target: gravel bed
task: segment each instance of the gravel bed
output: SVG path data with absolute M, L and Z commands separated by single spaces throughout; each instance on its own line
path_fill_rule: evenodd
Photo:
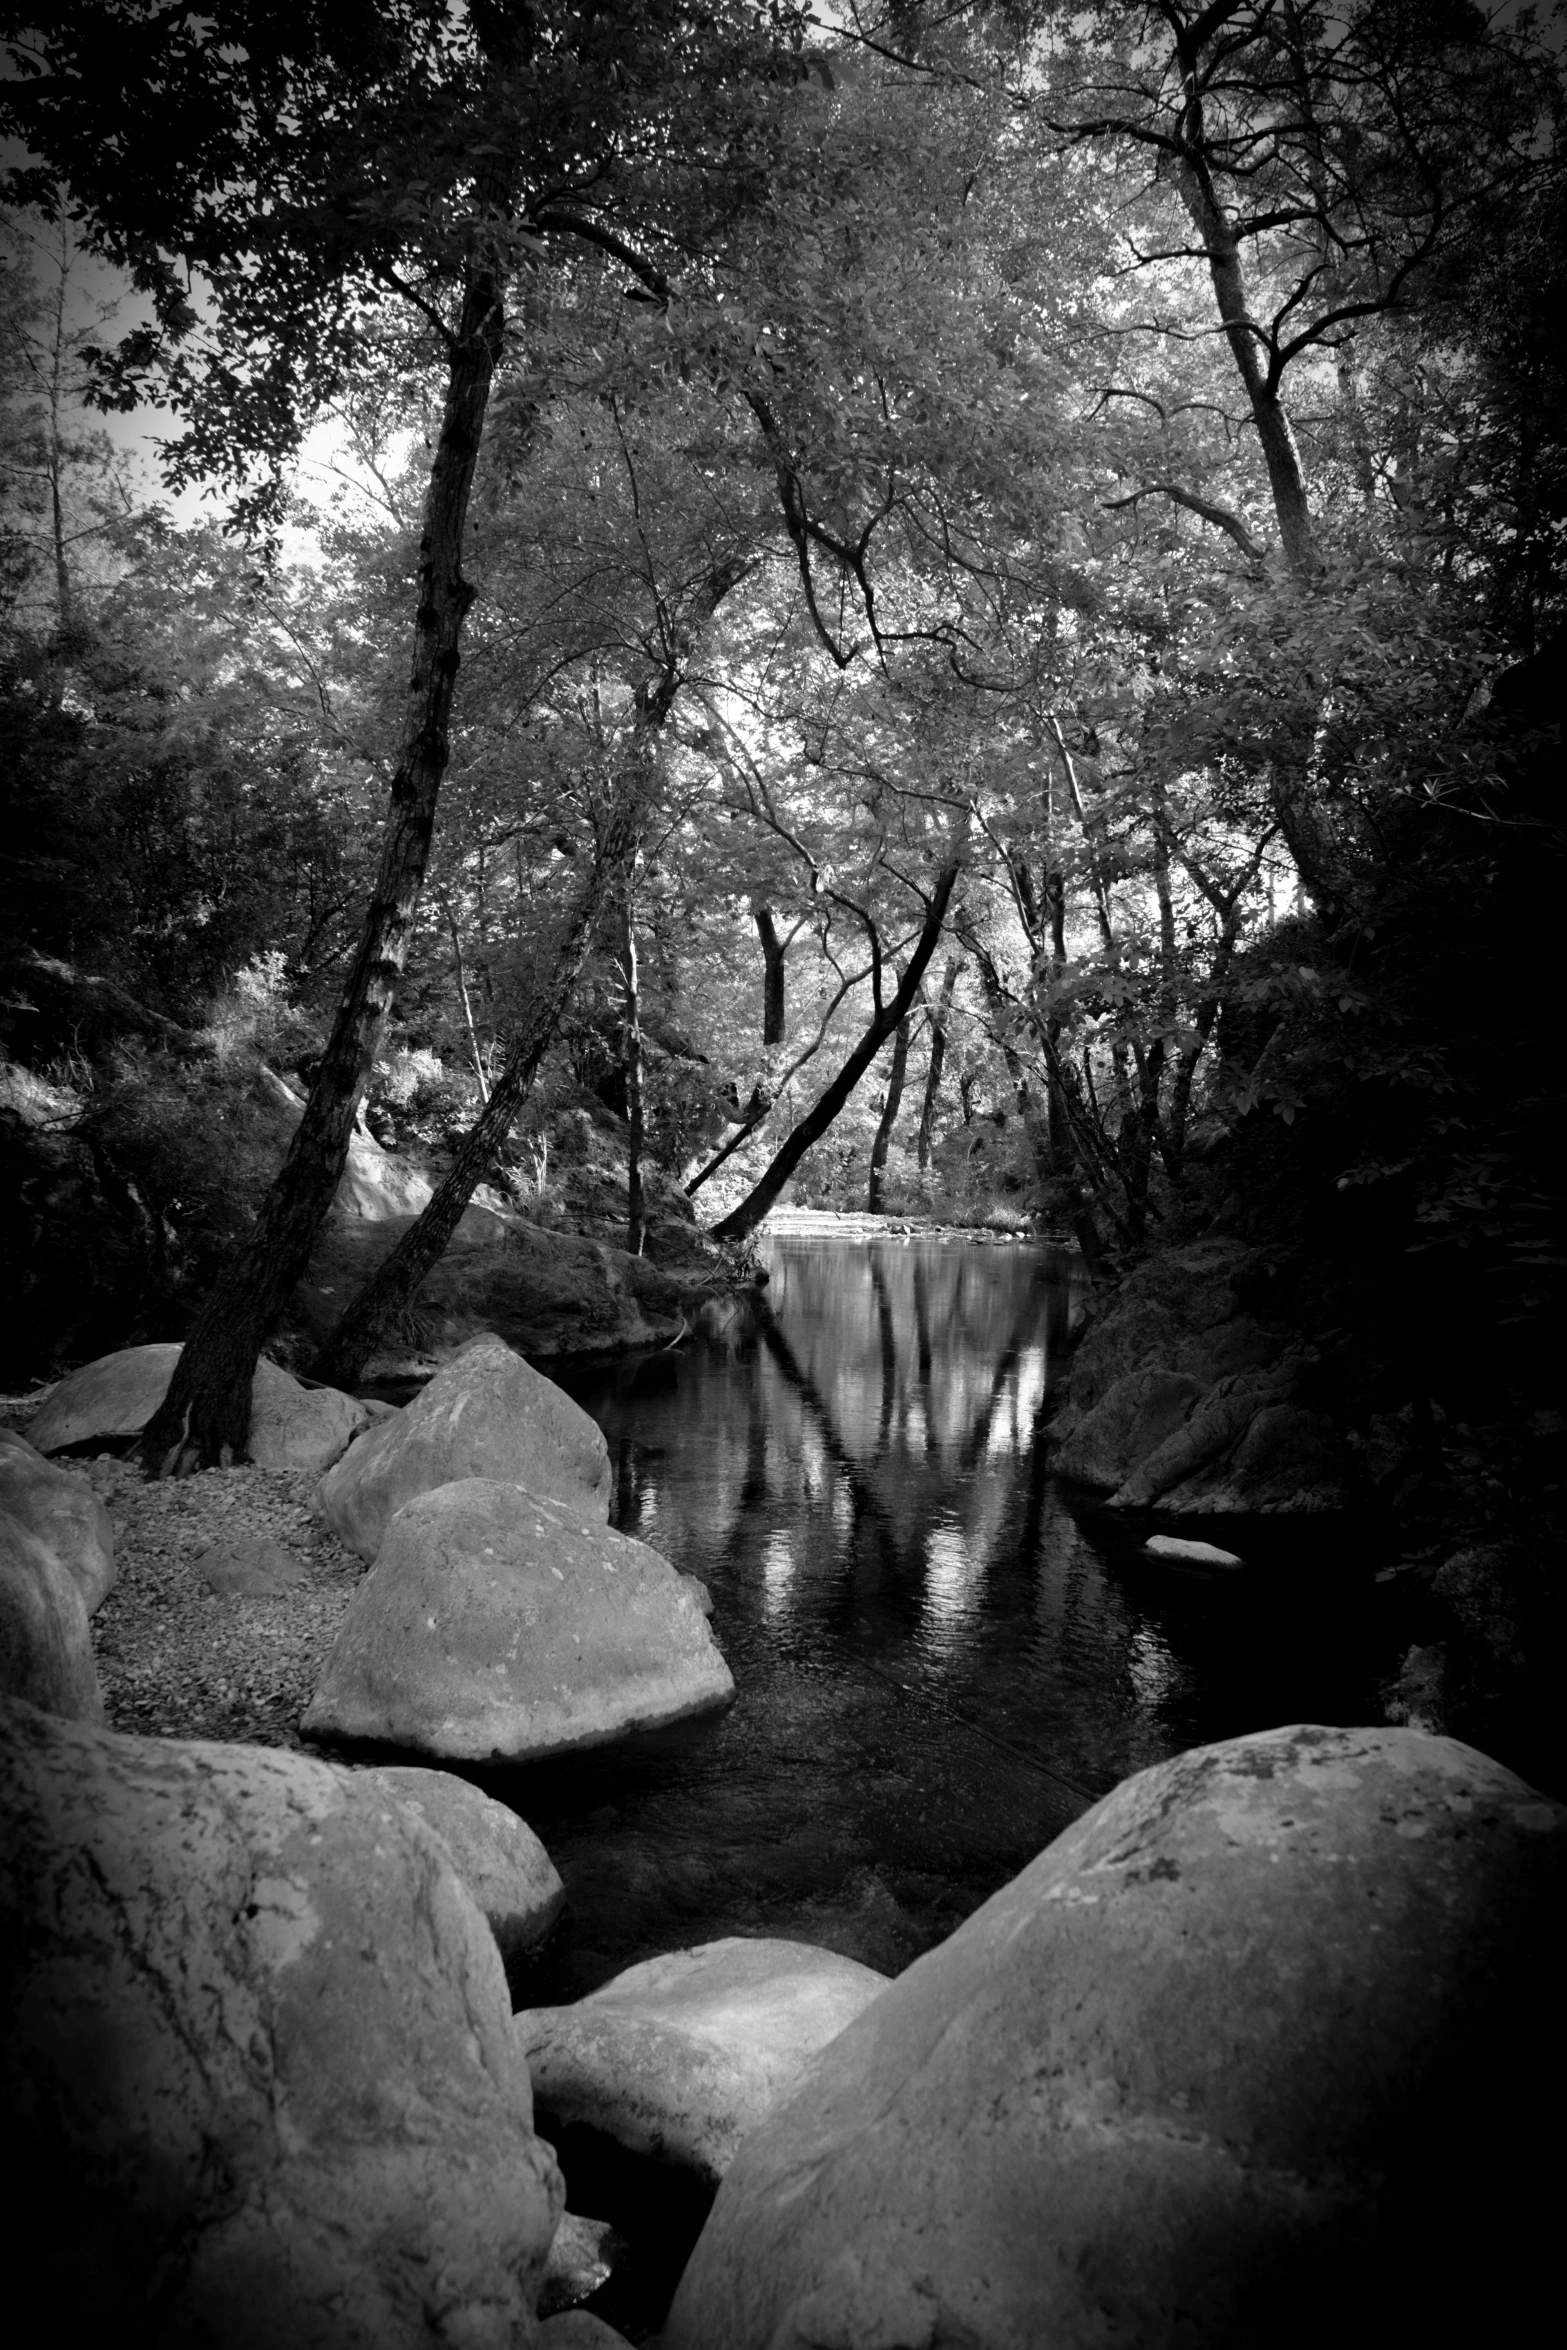
M 337 1539 L 315 1511 L 316 1473 L 243 1467 L 149 1482 L 131 1461 L 101 1455 L 90 1461 L 57 1464 L 84 1470 L 108 1508 L 114 1531 L 117 1580 L 93 1619 L 93 1639 L 110 1727 L 124 1732 L 255 1743 L 303 1750 L 298 1725 L 365 1567 Z M 243 1537 L 267 1537 L 298 1558 L 306 1572 L 302 1583 L 275 1597 L 217 1597 L 205 1587 L 197 1562 L 212 1546 Z

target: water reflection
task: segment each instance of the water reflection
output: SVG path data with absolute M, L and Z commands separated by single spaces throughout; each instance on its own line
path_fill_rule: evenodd
M 1351 1609 L 1323 1603 L 1323 1570 L 1309 1549 L 1249 1577 L 1180 1577 L 1140 1556 L 1141 1530 L 1075 1503 L 1048 1477 L 1037 1417 L 1065 1355 L 1073 1268 L 1063 1253 L 1033 1246 L 776 1239 L 767 1248 L 773 1278 L 756 1311 L 677 1352 L 566 1378 L 605 1429 L 616 1471 L 616 1522 L 707 1582 L 740 1697 L 731 1714 L 638 1755 L 612 1752 L 530 1775 L 512 1793 L 566 1872 L 574 1907 L 547 1996 L 572 1996 L 635 1956 L 726 1932 L 797 1933 L 895 1970 L 936 1940 L 1119 1777 L 1186 1744 L 1288 1719 L 1373 1719 L 1379 1655 Z

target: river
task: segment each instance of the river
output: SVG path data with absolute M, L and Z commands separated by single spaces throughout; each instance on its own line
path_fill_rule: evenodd
M 532 1822 L 563 1872 L 572 1900 L 565 1927 L 517 1988 L 529 2004 L 577 1997 L 639 1957 L 730 1933 L 798 1936 L 895 1972 L 940 1939 L 1115 1781 L 1190 1744 L 1294 1720 L 1379 1720 L 1378 1688 L 1396 1668 L 1399 1632 L 1366 1554 L 1340 1525 L 1259 1523 L 1225 1531 L 1248 1561 L 1243 1572 L 1188 1571 L 1152 1562 L 1140 1548 L 1153 1520 L 1129 1524 L 1049 1476 L 1037 1416 L 1064 1358 L 1075 1270 L 1067 1252 L 1019 1242 L 772 1237 L 762 1244 L 771 1279 L 760 1308 L 679 1349 L 561 1378 L 604 1429 L 617 1479 L 613 1523 L 706 1581 L 739 1699 L 725 1716 L 550 1766 L 486 1774 L 484 1782 Z

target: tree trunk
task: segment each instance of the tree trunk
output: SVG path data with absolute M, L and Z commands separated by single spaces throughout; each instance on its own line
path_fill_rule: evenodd
M 1006 1030 L 1007 1013 L 1006 996 L 994 959 L 971 931 L 964 933 L 965 943 L 975 959 L 985 997 L 995 1023 L 995 1036 L 1013 1091 L 1017 1114 L 1030 1147 L 1040 1187 L 1049 1183 L 1053 1165 L 1048 1135 L 1042 1131 L 1034 1100 L 1022 1062 Z M 965 1125 L 972 1122 L 972 1103 L 964 1093 Z
M 476 1030 L 462 953 L 459 929 L 454 909 L 449 904 L 446 909 L 448 927 L 453 949 L 455 978 L 466 1030 L 481 1106 L 487 1103 L 490 1089 Z
M 311 1365 L 312 1377 L 340 1386 L 353 1385 L 386 1328 L 404 1311 L 446 1248 L 476 1188 L 493 1163 L 526 1100 L 567 1007 L 603 906 L 635 849 L 642 817 L 641 791 L 631 791 L 610 818 L 558 948 L 546 991 L 537 1001 L 527 1026 L 515 1039 L 482 1114 L 457 1147 L 450 1169 L 417 1219 L 350 1304 Z
M 639 974 L 635 930 L 635 859 L 631 859 L 624 873 L 621 894 L 621 935 L 623 994 L 623 1063 L 628 1125 L 627 1252 L 640 1257 L 646 1234 L 642 1163 L 645 1118 L 643 1049 L 640 1022 Z
M 1309 577 L 1317 568 L 1318 558 L 1308 493 L 1298 445 L 1272 371 L 1263 365 L 1236 237 L 1210 185 L 1205 168 L 1195 156 L 1184 165 L 1179 176 L 1180 192 L 1206 250 L 1219 315 L 1244 388 L 1264 459 L 1286 559 L 1298 577 Z
M 880 1049 L 905 1018 L 917 994 L 919 982 L 938 945 L 959 869 L 956 861 L 942 870 L 927 908 L 926 917 L 899 989 L 871 1024 L 838 1075 L 790 1133 L 756 1185 L 734 1211 L 712 1228 L 713 1238 L 736 1241 L 747 1236 L 762 1221 L 807 1151 L 828 1131 Z
M 929 1162 L 935 1115 L 947 1046 L 947 1028 L 956 985 L 962 966 L 961 957 L 953 956 L 948 962 L 938 1003 L 931 1017 L 931 1045 L 917 1139 L 917 1165 L 923 1175 Z
M 333 1198 L 410 939 L 429 854 L 437 799 L 448 761 L 448 731 L 465 618 L 475 593 L 460 569 L 466 517 L 493 373 L 502 342 L 504 277 L 488 243 L 469 266 L 457 334 L 452 347 L 440 434 L 426 494 L 411 675 L 377 881 L 360 943 L 298 1130 L 257 1215 L 253 1233 L 219 1278 L 192 1326 L 164 1401 L 143 1434 L 138 1454 L 150 1475 L 181 1473 L 243 1459 L 249 1432 L 252 1378 L 260 1351 L 301 1274 Z
M 867 1196 L 867 1213 L 879 1214 L 883 1211 L 885 1168 L 892 1134 L 901 1105 L 906 1076 L 910 1036 L 910 1018 L 904 1017 L 896 1031 L 887 1089 L 871 1152 Z
M 656 742 L 679 689 L 682 671 L 674 657 L 638 689 L 632 752 L 597 845 L 594 864 L 585 881 L 556 958 L 548 988 L 525 1031 L 516 1040 L 481 1117 L 459 1147 L 446 1177 L 413 1225 L 348 1308 L 311 1368 L 316 1376 L 342 1385 L 357 1379 L 382 1332 L 409 1303 L 445 1249 L 474 1190 L 508 1136 L 564 1014 L 602 909 L 635 864 L 648 804 Z M 700 614 L 707 619 L 744 574 L 743 565 L 721 563 L 705 582 Z
M 785 1043 L 787 1025 L 785 983 L 786 941 L 780 940 L 770 908 L 759 902 L 752 907 L 764 958 L 763 1019 L 763 1050 Z

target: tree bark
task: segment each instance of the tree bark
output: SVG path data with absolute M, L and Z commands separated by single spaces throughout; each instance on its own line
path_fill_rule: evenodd
M 995 1022 L 995 1036 L 1013 1090 L 1016 1109 L 1032 1154 L 1037 1180 L 1042 1188 L 1049 1183 L 1053 1164 L 1048 1136 L 1042 1132 L 1034 1100 L 1021 1059 L 1006 1030 L 1006 996 L 995 961 L 972 931 L 965 931 L 964 940 L 978 967 L 985 998 Z M 972 1122 L 971 1105 L 965 1095 L 965 1125 Z
M 417 1219 L 350 1304 L 310 1367 L 313 1378 L 348 1387 L 359 1378 L 383 1331 L 408 1305 L 448 1244 L 476 1188 L 493 1163 L 528 1096 L 575 987 L 597 921 L 625 863 L 634 854 L 641 823 L 641 793 L 632 792 L 612 815 L 561 939 L 546 990 L 534 1006 L 531 1019 L 515 1039 L 482 1114 L 459 1145 L 447 1174 Z
M 626 862 L 620 894 L 623 1001 L 623 1061 L 628 1127 L 627 1252 L 641 1256 L 646 1235 L 642 1162 L 645 1117 L 643 1049 L 640 1022 L 640 990 L 635 925 L 635 856 Z
M 493 373 L 503 341 L 505 279 L 498 255 L 488 238 L 471 260 L 450 361 L 441 427 L 425 499 L 411 674 L 377 881 L 356 956 L 300 1122 L 249 1238 L 219 1278 L 193 1323 L 164 1401 L 143 1434 L 138 1454 L 150 1475 L 178 1474 L 242 1459 L 249 1434 L 252 1380 L 259 1352 L 304 1268 L 341 1176 L 355 1122 L 409 944 L 428 859 L 437 800 L 449 757 L 449 727 L 463 624 L 475 593 L 460 567 L 467 512 Z
M 764 957 L 763 1016 L 763 1050 L 785 1043 L 787 1026 L 785 982 L 785 967 L 788 942 L 780 939 L 769 907 L 757 901 L 752 909 Z
M 481 1106 L 487 1103 L 490 1089 L 474 1021 L 461 946 L 460 934 L 454 910 L 449 904 L 446 909 L 448 927 L 453 949 L 455 978 L 466 1030 Z
M 905 1016 L 896 1029 L 886 1094 L 871 1151 L 867 1195 L 867 1213 L 878 1214 L 883 1210 L 885 1169 L 892 1135 L 901 1105 L 906 1077 L 910 1037 L 910 1018 Z
M 870 1025 L 834 1080 L 792 1130 L 753 1189 L 731 1214 L 712 1227 L 713 1238 L 726 1241 L 743 1239 L 762 1221 L 807 1151 L 827 1132 L 882 1046 L 906 1016 L 916 996 L 920 980 L 939 943 L 959 869 L 956 860 L 942 869 L 928 905 L 925 920 L 900 986 Z
M 957 982 L 962 966 L 961 957 L 954 956 L 949 959 L 937 1005 L 931 1016 L 931 1045 L 917 1139 L 917 1162 L 920 1173 L 924 1173 L 929 1163 L 935 1115 L 947 1047 L 947 1027 Z
M 1189 155 L 1178 176 L 1182 198 L 1203 242 L 1224 333 L 1241 378 L 1264 459 L 1286 559 L 1298 577 L 1309 577 L 1317 569 L 1318 557 L 1314 526 L 1299 448 L 1272 369 L 1263 364 L 1249 302 L 1238 241 L 1212 187 L 1201 155 Z

